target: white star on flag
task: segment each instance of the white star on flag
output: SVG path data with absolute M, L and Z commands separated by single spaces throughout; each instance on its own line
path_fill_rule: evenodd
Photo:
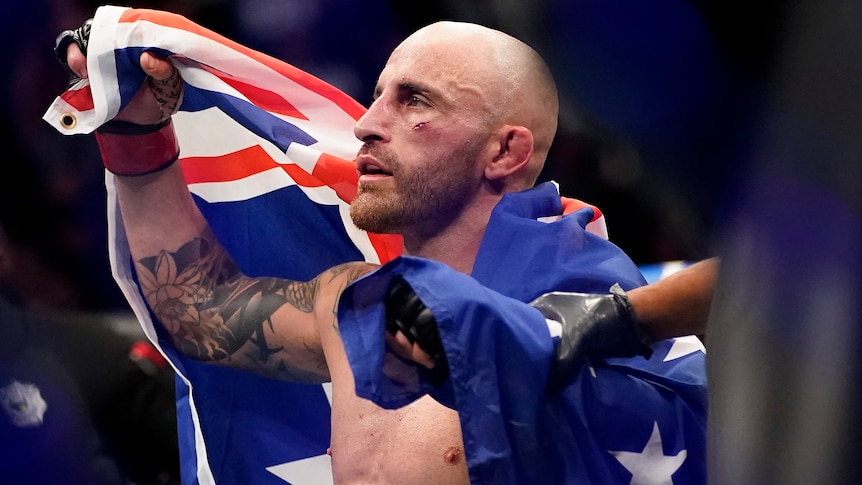
M 653 431 L 646 444 L 641 452 L 617 451 L 609 451 L 632 475 L 631 485 L 673 485 L 672 474 L 677 471 L 685 460 L 688 452 L 684 449 L 674 456 L 664 456 L 661 437 L 657 422 L 654 422 Z
M 326 454 L 273 466 L 266 470 L 288 483 L 299 485 L 332 485 L 333 482 L 330 457 Z
M 671 348 L 663 360 L 665 362 L 680 358 L 699 351 L 705 353 L 707 352 L 701 340 L 697 337 L 692 335 L 683 337 L 674 338 Z

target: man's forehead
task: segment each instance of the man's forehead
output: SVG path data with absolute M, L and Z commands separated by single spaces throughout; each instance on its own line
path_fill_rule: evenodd
M 413 39 L 415 41 L 402 43 L 391 55 L 381 75 L 381 81 L 398 82 L 408 79 L 418 81 L 432 82 L 436 80 L 460 80 L 477 79 L 476 75 L 483 64 L 481 56 L 474 51 L 464 48 L 463 44 L 444 39 L 431 39 L 427 42 L 423 42 Z
M 396 87 L 408 87 L 427 96 L 435 102 L 447 105 L 472 105 L 485 99 L 485 93 L 488 89 L 487 76 L 478 75 L 474 66 L 470 65 L 470 59 L 437 54 L 433 55 L 392 56 L 380 76 L 376 90 L 378 95 L 384 90 Z
M 489 94 L 499 89 L 501 70 L 498 65 L 495 50 L 495 31 L 472 24 L 443 22 L 421 29 L 403 41 L 392 53 L 378 80 L 377 93 L 392 86 L 405 85 L 422 88 L 439 102 L 474 108 L 487 106 Z
M 428 56 L 449 59 L 458 59 L 467 60 L 487 53 L 490 46 L 493 31 L 471 24 L 463 24 L 451 22 L 441 22 L 421 29 L 408 37 L 394 50 L 393 56 L 408 58 L 419 58 Z

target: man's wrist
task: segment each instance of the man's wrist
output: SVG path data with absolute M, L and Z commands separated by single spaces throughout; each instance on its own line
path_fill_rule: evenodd
M 656 341 L 650 333 L 640 323 L 631 300 L 627 292 L 625 292 L 618 283 L 611 286 L 611 296 L 618 306 L 619 312 L 619 320 L 627 326 L 641 346 L 638 353 L 647 357 L 651 354 L 650 346 Z
M 117 175 L 128 176 L 139 176 L 163 170 L 178 160 L 179 154 L 179 147 L 171 117 L 162 122 L 152 125 L 141 125 L 123 121 L 113 120 L 106 123 L 96 130 L 96 138 L 104 165 L 111 172 Z

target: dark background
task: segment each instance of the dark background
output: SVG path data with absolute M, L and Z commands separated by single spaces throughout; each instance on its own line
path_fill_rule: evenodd
M 753 114 L 766 86 L 782 18 L 777 2 L 660 0 L 542 0 L 527 2 L 465 0 L 412 2 L 377 0 L 188 0 L 180 1 L 132 1 L 124 5 L 171 10 L 254 49 L 266 52 L 323 78 L 367 105 L 377 76 L 392 49 L 413 30 L 437 19 L 469 20 L 500 29 L 527 41 L 546 57 L 557 80 L 563 102 L 559 132 L 541 179 L 560 182 L 562 194 L 596 204 L 606 214 L 611 238 L 639 264 L 704 258 L 715 253 L 709 235 L 735 203 L 734 189 L 740 170 L 743 135 L 757 123 Z M 78 27 L 101 3 L 89 0 L 31 0 L 24 2 L 4 2 L 2 8 L 5 73 L 2 89 L 2 127 L 6 143 L 0 187 L 0 226 L 17 249 L 21 269 L 2 284 L 14 285 L 36 305 L 95 310 L 121 310 L 127 307 L 110 274 L 107 253 L 103 171 L 93 137 L 63 137 L 40 118 L 55 96 L 64 91 L 67 78 L 51 52 L 55 36 L 64 29 Z

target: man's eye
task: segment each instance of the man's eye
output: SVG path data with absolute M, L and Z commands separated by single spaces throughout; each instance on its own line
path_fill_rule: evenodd
M 416 96 L 411 96 L 408 101 L 407 104 L 409 106 L 418 106 L 425 103 L 418 97 Z

